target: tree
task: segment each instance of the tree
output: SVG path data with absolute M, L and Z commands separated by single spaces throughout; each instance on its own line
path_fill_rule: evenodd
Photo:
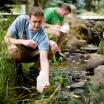
M 34 6 L 40 6 L 44 9 L 46 4 L 51 0 L 34 0 Z

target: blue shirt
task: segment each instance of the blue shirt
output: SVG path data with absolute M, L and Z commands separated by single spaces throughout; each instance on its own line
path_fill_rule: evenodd
M 13 38 L 18 39 L 32 39 L 38 43 L 38 46 L 39 50 L 43 50 L 47 51 L 49 46 L 48 36 L 46 31 L 45 31 L 44 27 L 41 26 L 39 30 L 37 32 L 33 32 L 30 30 L 29 29 L 29 17 L 26 15 L 21 15 L 17 17 L 10 26 L 8 30 L 8 31 L 12 36 Z

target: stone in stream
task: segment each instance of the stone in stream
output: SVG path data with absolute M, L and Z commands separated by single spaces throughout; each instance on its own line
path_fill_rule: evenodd
M 104 65 L 102 65 L 98 66 L 98 67 L 94 69 L 94 75 L 91 79 L 91 83 L 94 85 L 99 87 L 104 86 Z
M 81 48 L 81 50 L 88 51 L 86 52 L 92 53 L 96 52 L 100 49 L 96 46 L 92 45 L 88 45 L 86 46 Z
M 70 85 L 70 89 L 83 88 L 85 86 L 86 82 L 85 81 L 81 81 Z
M 104 56 L 100 54 L 94 53 L 95 54 L 91 54 L 89 60 L 87 64 L 87 66 L 86 70 L 92 72 L 94 72 L 94 69 L 100 65 L 103 65 L 104 63 Z

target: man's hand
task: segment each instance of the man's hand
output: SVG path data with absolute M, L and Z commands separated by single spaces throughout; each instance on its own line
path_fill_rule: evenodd
M 48 92 L 49 84 L 46 84 L 43 89 L 43 92 Z
M 47 92 L 48 90 L 49 82 L 46 78 L 45 73 L 42 71 L 40 71 L 39 76 L 37 78 L 37 88 L 38 92 L 42 93 L 43 92 Z
M 37 46 L 38 45 L 36 41 L 32 40 L 22 40 L 22 44 L 25 46 L 29 47 L 33 49 L 35 49 Z

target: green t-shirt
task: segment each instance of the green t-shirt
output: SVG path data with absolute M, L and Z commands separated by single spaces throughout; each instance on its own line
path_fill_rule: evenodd
M 64 17 L 59 16 L 57 12 L 57 8 L 51 7 L 49 8 L 47 8 L 44 12 L 44 19 L 46 23 L 51 24 L 56 24 L 64 21 Z

